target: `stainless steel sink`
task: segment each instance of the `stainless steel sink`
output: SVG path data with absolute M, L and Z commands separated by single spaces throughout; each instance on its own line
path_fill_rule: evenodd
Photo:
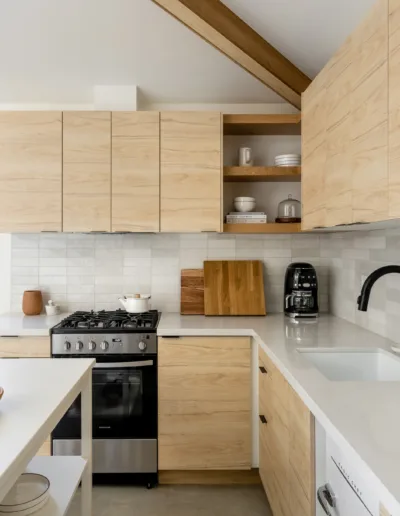
M 334 350 L 327 348 L 313 349 L 315 348 L 298 348 L 297 350 L 327 378 L 333 381 L 370 381 L 374 382 L 385 381 L 400 381 L 400 358 L 385 350 L 380 348 L 365 350 L 356 350 L 352 349 L 340 350 Z

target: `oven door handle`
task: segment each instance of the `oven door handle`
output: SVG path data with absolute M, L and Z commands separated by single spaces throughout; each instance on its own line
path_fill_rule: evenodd
M 154 363 L 153 360 L 144 360 L 146 361 L 119 362 L 107 363 L 101 362 L 97 362 L 94 367 L 94 369 L 104 369 L 127 368 L 136 368 L 149 366 L 153 366 Z

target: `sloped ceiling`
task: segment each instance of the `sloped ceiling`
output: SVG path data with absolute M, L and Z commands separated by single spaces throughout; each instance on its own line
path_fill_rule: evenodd
M 149 0 L 1 0 L 0 5 L 0 102 L 91 102 L 93 85 L 108 84 L 137 84 L 149 102 L 282 102 L 280 98 Z M 362 17 L 374 0 L 235 0 L 223 0 L 227 5 L 311 77 L 315 75 Z

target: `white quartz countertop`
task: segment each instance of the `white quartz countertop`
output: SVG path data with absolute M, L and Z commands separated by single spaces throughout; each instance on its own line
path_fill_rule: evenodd
M 294 322 L 282 315 L 271 315 L 264 317 L 223 317 L 181 316 L 177 314 L 164 314 L 161 319 L 158 330 L 158 336 L 217 336 L 251 336 L 260 344 L 325 429 L 345 452 L 359 464 L 376 487 L 382 499 L 393 508 L 400 503 L 400 382 L 336 382 L 328 380 L 295 349 L 300 348 L 381 348 L 389 350 L 393 342 L 341 319 L 326 315 L 314 321 Z M 392 514 L 399 514 L 392 508 Z
M 45 336 L 49 335 L 49 329 L 57 324 L 69 314 L 65 313 L 53 316 L 42 315 L 34 316 L 26 316 L 22 313 L 9 313 L 0 315 L 0 336 Z
M 74 400 L 81 390 L 94 363 L 92 359 L 70 359 L 66 360 L 38 359 L 5 359 L 0 361 L 0 384 L 5 390 L 0 406 L 0 501 L 18 477 L 24 470 L 32 457 L 42 444 Z

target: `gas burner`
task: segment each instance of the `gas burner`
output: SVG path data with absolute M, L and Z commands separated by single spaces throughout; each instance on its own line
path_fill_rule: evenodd
M 157 327 L 160 315 L 158 311 L 154 310 L 139 314 L 130 313 L 120 309 L 115 311 L 107 311 L 103 310 L 97 312 L 93 311 L 87 312 L 80 311 L 74 313 L 66 318 L 53 328 L 53 333 L 68 333 L 72 331 L 76 333 L 90 333 L 101 332 L 110 329 L 114 331 L 139 332 L 144 330 L 149 331 L 155 331 Z

